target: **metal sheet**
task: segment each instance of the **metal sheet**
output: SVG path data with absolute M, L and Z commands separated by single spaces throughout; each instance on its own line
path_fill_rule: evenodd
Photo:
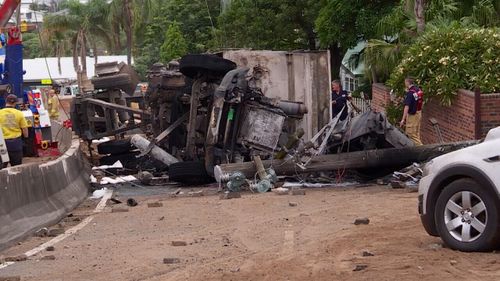
M 299 102 L 303 102 L 307 108 L 309 113 L 299 122 L 298 126 L 303 128 L 305 132 L 305 138 L 310 139 L 321 128 L 329 122 L 330 116 L 330 63 L 328 51 L 301 52 L 267 51 L 241 50 L 228 50 L 223 52 L 223 57 L 233 61 L 239 66 L 246 66 L 251 69 L 249 74 L 252 74 L 253 68 L 259 66 L 263 71 L 261 79 L 256 83 L 267 97 Z

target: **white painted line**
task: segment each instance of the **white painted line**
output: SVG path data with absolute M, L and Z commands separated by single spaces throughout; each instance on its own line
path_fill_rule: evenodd
M 94 211 L 94 213 L 99 213 L 103 211 L 103 210 L 106 206 L 107 201 L 111 198 L 113 191 L 109 189 L 107 189 L 101 200 L 96 207 Z
M 14 264 L 14 262 L 6 262 L 2 264 L 0 264 L 0 269 L 2 269 L 10 265 Z
M 57 243 L 65 239 L 80 230 L 91 222 L 94 218 L 94 216 L 89 216 L 84 219 L 77 225 L 69 229 L 62 234 L 52 239 L 29 251 L 25 252 L 25 255 L 28 257 L 35 255 L 44 250 L 49 246 L 53 246 Z M 112 190 L 108 190 L 105 194 L 101 199 L 101 200 L 95 208 L 94 213 L 100 213 L 105 208 L 107 200 L 112 197 Z M 16 262 L 6 262 L 0 265 L 0 269 L 6 268 Z
M 25 255 L 29 257 L 34 255 L 46 249 L 47 247 L 52 246 L 70 236 L 78 231 L 84 227 L 94 219 L 93 215 L 88 217 L 81 221 L 82 222 L 72 228 L 68 230 L 64 233 L 33 249 L 29 251 L 25 252 Z
M 294 231 L 286 230 L 288 231 L 285 231 L 284 237 L 283 252 L 282 250 L 283 255 L 289 255 L 293 253 L 294 245 Z

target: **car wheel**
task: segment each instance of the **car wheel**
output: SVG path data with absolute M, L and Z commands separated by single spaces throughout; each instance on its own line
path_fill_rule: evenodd
M 459 179 L 446 186 L 438 198 L 434 214 L 437 228 L 439 235 L 442 239 L 450 248 L 462 251 L 486 251 L 495 249 L 498 245 L 500 240 L 500 206 L 498 203 L 497 195 L 481 187 L 478 183 L 471 179 Z

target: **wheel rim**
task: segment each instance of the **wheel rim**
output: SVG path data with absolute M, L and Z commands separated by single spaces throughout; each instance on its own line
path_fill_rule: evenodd
M 463 242 L 471 242 L 479 238 L 485 230 L 488 222 L 488 216 L 486 206 L 483 200 L 475 193 L 468 191 L 461 191 L 454 194 L 447 202 L 444 213 L 444 221 L 447 229 L 451 236 L 452 236 L 457 240 Z

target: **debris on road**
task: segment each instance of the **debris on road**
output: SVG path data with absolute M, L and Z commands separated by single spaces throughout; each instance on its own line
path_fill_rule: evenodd
M 45 227 L 40 229 L 34 233 L 34 236 L 39 237 L 46 237 L 48 234 L 48 228 Z
M 289 190 L 288 188 L 278 187 L 280 188 L 276 188 L 272 190 L 275 194 L 280 195 L 287 195 L 289 194 Z
M 295 207 L 299 205 L 298 204 L 297 202 L 289 202 L 289 206 L 291 207 Z
M 7 262 L 15 262 L 26 261 L 28 257 L 24 254 L 17 256 L 6 257 L 5 260 Z
M 153 203 L 148 203 L 147 206 L 149 208 L 154 208 L 163 207 L 163 203 L 159 202 L 151 202 Z
M 300 195 L 306 195 L 306 191 L 303 189 L 296 188 L 292 188 L 291 190 L 291 194 L 295 196 Z
M 371 221 L 367 218 L 358 218 L 354 221 L 354 225 L 368 225 L 370 222 Z
M 138 205 L 138 203 L 134 198 L 131 198 L 127 199 L 127 205 L 131 207 L 134 207 Z
M 44 256 L 39 259 L 41 260 L 54 260 L 57 258 L 53 255 L 46 255 L 48 256 Z
M 65 233 L 65 229 L 63 228 L 51 228 L 53 229 L 49 229 L 47 235 L 49 237 L 55 237 L 57 236 Z
M 368 251 L 363 251 L 362 254 L 363 257 L 367 257 L 374 256 L 374 254 Z
M 182 241 L 176 240 L 177 241 L 173 241 L 171 242 L 172 246 L 178 247 L 179 246 L 187 246 L 187 242 L 186 241 Z
M 53 246 L 48 246 L 48 248 L 47 246 L 45 250 L 48 251 L 55 251 L 55 247 Z
M 102 198 L 107 191 L 108 190 L 105 186 L 104 188 L 96 190 L 92 193 L 91 199 L 98 199 Z
M 238 192 L 232 192 L 226 191 L 220 195 L 220 199 L 223 200 L 232 199 L 241 198 L 241 194 Z
M 179 258 L 164 258 L 163 261 L 164 264 L 174 264 L 179 263 L 181 262 Z
M 354 269 L 352 270 L 356 272 L 357 271 L 361 271 L 366 269 L 367 267 L 368 269 L 368 265 L 356 265 Z

